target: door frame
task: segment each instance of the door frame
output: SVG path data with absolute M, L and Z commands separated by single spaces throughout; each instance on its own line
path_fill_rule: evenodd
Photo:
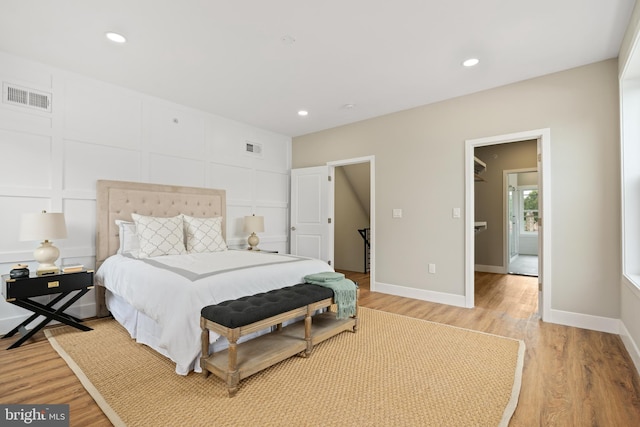
M 474 276 L 475 264 L 474 212 L 475 206 L 474 171 L 474 149 L 477 147 L 522 141 L 534 139 L 538 141 L 538 180 L 539 190 L 541 194 L 540 203 L 539 258 L 539 312 L 543 322 L 551 313 L 552 276 L 551 253 L 551 227 L 552 223 L 551 208 L 551 192 L 550 149 L 551 137 L 549 128 L 539 129 L 475 139 L 465 140 L 465 307 L 472 308 L 475 304 L 474 300 L 475 282 Z
M 375 292 L 375 273 L 376 269 L 375 232 L 375 205 L 375 155 L 361 157 L 327 162 L 330 179 L 328 190 L 328 204 L 329 202 L 328 213 L 330 218 L 335 218 L 335 167 L 345 166 L 362 163 L 369 163 L 370 169 L 370 263 L 370 290 Z M 334 260 L 334 247 L 335 235 L 334 224 L 333 220 L 329 226 L 329 248 L 328 246 L 329 259 Z

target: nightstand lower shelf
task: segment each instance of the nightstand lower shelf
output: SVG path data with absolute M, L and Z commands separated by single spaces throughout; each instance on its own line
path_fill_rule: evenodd
M 19 332 L 22 336 L 6 349 L 17 348 L 29 339 L 46 325 L 55 320 L 83 331 L 91 331 L 90 327 L 82 324 L 82 320 L 64 312 L 93 288 L 93 271 L 84 271 L 75 273 L 58 274 L 20 279 L 11 279 L 7 276 L 2 276 L 3 282 L 2 293 L 7 302 L 33 312 L 31 316 L 3 336 L 2 339 L 9 338 Z M 33 298 L 52 294 L 59 294 L 45 305 L 33 299 Z M 27 331 L 26 326 L 41 316 L 45 318 L 32 329 Z M 61 303 L 59 307 L 54 306 Z
M 92 328 L 82 324 L 82 320 L 63 312 L 90 290 L 89 287 L 79 291 L 70 299 L 58 308 L 52 307 L 74 291 L 61 294 L 49 303 L 44 305 L 29 299 L 17 299 L 9 302 L 15 305 L 35 313 L 2 337 L 2 339 L 11 337 L 18 332 L 23 336 L 19 339 L 6 349 L 12 349 L 20 346 L 51 321 L 56 320 L 60 322 L 84 331 L 92 330 Z M 30 330 L 25 329 L 27 325 L 40 316 L 45 316 L 44 320 Z

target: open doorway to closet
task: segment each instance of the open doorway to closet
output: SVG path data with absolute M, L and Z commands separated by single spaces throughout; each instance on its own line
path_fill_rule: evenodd
M 465 233 L 466 246 L 465 257 L 465 306 L 473 307 L 485 297 L 494 298 L 505 296 L 504 292 L 487 296 L 476 292 L 488 280 L 492 282 L 493 288 L 502 291 L 501 284 L 505 282 L 526 281 L 531 289 L 532 300 L 538 314 L 544 321 L 550 312 L 551 278 L 549 273 L 551 268 L 551 179 L 549 171 L 550 157 L 550 129 L 538 129 L 465 141 L 466 182 Z M 506 172 L 511 170 L 526 172 L 537 170 L 538 215 L 536 219 L 538 239 L 538 277 L 508 275 L 510 256 L 514 255 L 509 245 L 508 177 Z M 485 165 L 479 176 L 473 169 L 478 160 Z M 509 311 L 509 300 L 504 300 L 505 313 Z M 521 208 L 524 222 L 525 211 Z M 478 223 L 482 223 L 484 227 L 477 227 Z

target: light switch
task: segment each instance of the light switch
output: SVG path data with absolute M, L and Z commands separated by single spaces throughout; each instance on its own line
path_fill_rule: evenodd
M 460 218 L 461 216 L 461 212 L 460 208 L 453 208 L 452 215 L 453 218 Z
M 393 209 L 392 214 L 393 218 L 402 218 L 402 209 Z

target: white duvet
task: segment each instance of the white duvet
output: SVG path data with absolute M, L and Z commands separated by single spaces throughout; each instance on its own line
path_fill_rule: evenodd
M 176 364 L 176 372 L 185 375 L 200 355 L 200 311 L 205 306 L 304 282 L 304 275 L 333 270 L 329 265 L 321 260 L 284 255 L 236 250 L 229 250 L 221 252 L 163 256 L 145 260 L 136 259 L 126 255 L 115 255 L 108 258 L 96 272 L 96 284 L 103 286 L 123 299 L 137 310 L 155 321 L 160 329 L 159 346 Z M 220 337 L 212 333 L 213 340 Z

